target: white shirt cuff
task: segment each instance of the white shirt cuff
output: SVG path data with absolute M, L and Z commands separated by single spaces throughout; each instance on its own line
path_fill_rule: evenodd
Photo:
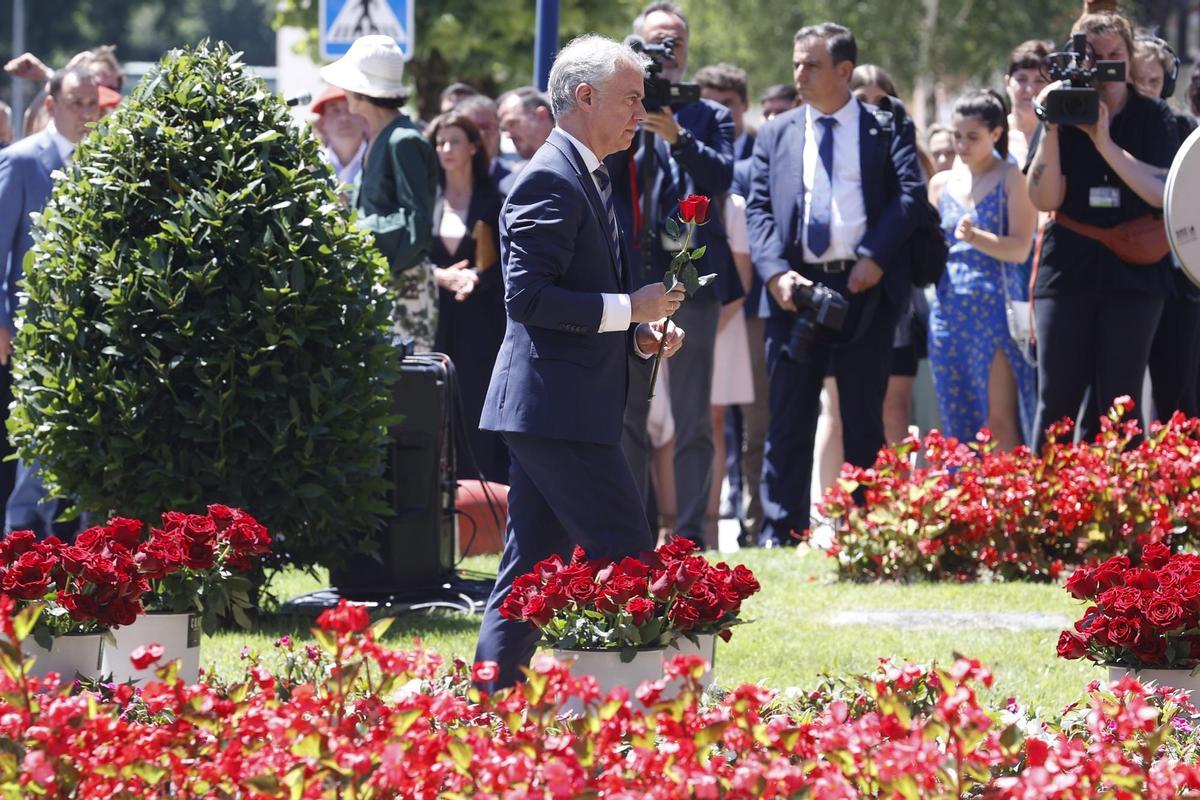
M 637 356 L 644 361 L 648 360 L 654 356 L 656 352 L 646 353 L 640 348 L 635 335 L 634 342 L 634 351 Z
M 626 331 L 631 323 L 632 311 L 631 300 L 629 294 L 602 293 L 603 305 L 602 316 L 598 333 Z

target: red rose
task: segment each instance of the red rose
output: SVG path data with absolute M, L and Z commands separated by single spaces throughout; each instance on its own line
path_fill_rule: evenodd
M 619 563 L 618 568 L 620 572 L 632 578 L 646 578 L 649 573 L 649 567 L 644 563 L 638 559 L 630 557 L 626 557 Z
M 185 548 L 183 552 L 183 561 L 185 566 L 191 569 L 202 570 L 212 568 L 215 562 L 215 552 L 213 542 L 185 540 Z
M 1137 637 L 1138 629 L 1132 621 L 1123 617 L 1114 617 L 1109 620 L 1106 631 L 1108 640 L 1115 646 L 1132 647 Z
M 681 599 L 674 603 L 668 610 L 667 615 L 669 620 L 676 629 L 680 631 L 686 631 L 690 630 L 696 626 L 699 616 L 697 609 L 690 602 Z
M 1145 567 L 1151 570 L 1156 570 L 1160 569 L 1167 564 L 1170 559 L 1171 553 L 1169 547 L 1160 542 L 1155 542 L 1142 547 L 1141 560 Z
M 362 631 L 370 624 L 369 614 L 363 605 L 350 603 L 345 599 L 341 599 L 337 607 L 325 610 L 317 618 L 318 625 L 324 629 L 346 634 Z
M 566 587 L 566 594 L 571 600 L 580 606 L 586 606 L 592 602 L 596 597 L 599 589 L 591 577 L 579 577 L 570 581 Z
M 1151 624 L 1163 631 L 1170 631 L 1183 625 L 1185 617 L 1185 612 L 1181 605 L 1172 598 L 1160 597 L 1151 601 L 1145 612 L 1147 618 Z
M 683 222 L 688 223 L 693 222 L 697 224 L 703 224 L 707 221 L 710 202 L 708 196 L 698 195 L 690 195 L 680 201 L 680 217 Z
M 1129 557 L 1123 555 L 1112 557 L 1098 566 L 1095 571 L 1095 575 L 1098 587 L 1102 590 L 1122 583 L 1123 575 L 1130 565 Z
M 250 518 L 238 509 L 234 509 L 221 504 L 212 504 L 207 507 L 208 515 L 213 521 L 218 531 L 224 531 L 237 518 Z
M 533 572 L 539 580 L 544 582 L 552 576 L 557 574 L 562 570 L 564 565 L 561 556 L 557 553 L 537 563 L 534 567 Z
M 184 563 L 181 537 L 176 533 L 169 533 L 159 530 L 155 530 L 150 541 L 142 545 L 134 557 L 134 561 L 141 573 L 151 580 L 158 580 L 181 569 Z
M 12 531 L 3 541 L 4 550 L 10 560 L 14 560 L 24 553 L 32 549 L 37 541 L 37 536 L 33 531 L 27 530 Z
M 187 521 L 188 515 L 175 511 L 168 511 L 163 514 L 162 519 L 162 527 L 167 530 L 173 530 L 183 528 Z
M 261 555 L 270 551 L 270 538 L 266 528 L 252 519 L 241 519 L 228 526 L 223 535 L 237 553 L 244 555 Z
M 216 524 L 209 516 L 189 515 L 184 525 L 184 536 L 191 541 L 202 542 L 214 542 L 216 535 Z
M 1074 571 L 1066 581 L 1064 587 L 1073 597 L 1083 600 L 1092 599 L 1095 595 L 1097 588 L 1097 583 L 1094 570 L 1084 567 L 1080 567 Z
M 135 669 L 139 670 L 143 670 L 163 657 L 164 649 L 162 645 L 155 643 L 146 645 L 142 645 L 134 649 L 130 655 L 130 659 Z
M 1124 582 L 1126 586 L 1145 591 L 1151 592 L 1159 588 L 1159 580 L 1152 571 L 1140 568 L 1133 568 L 1126 571 L 1124 578 Z
M 545 597 L 538 595 L 529 599 L 522 607 L 521 612 L 522 617 L 538 627 L 544 627 L 550 622 L 554 614 L 554 609 L 550 608 L 546 601 Z
M 634 597 L 626 604 L 626 611 L 631 615 L 634 625 L 640 626 L 646 623 L 655 616 L 657 605 L 654 601 L 644 597 Z
M 1059 638 L 1057 648 L 1057 653 L 1060 658 L 1067 659 L 1078 659 L 1083 658 L 1088 654 L 1087 645 L 1087 640 L 1079 634 L 1072 631 L 1062 631 Z
M 99 604 L 95 598 L 84 594 L 79 594 L 59 592 L 57 598 L 60 605 L 66 608 L 71 618 L 78 622 L 89 622 L 95 620 L 99 609 Z
M 493 682 L 497 680 L 499 676 L 499 669 L 497 663 L 493 661 L 481 661 L 474 664 L 472 668 L 472 679 L 474 683 L 484 684 Z
M 733 568 L 732 581 L 732 586 L 741 601 L 752 595 L 760 591 L 761 587 L 751 570 L 744 565 L 739 564 Z
M 139 599 L 117 598 L 98 607 L 94 616 L 97 622 L 107 627 L 132 625 L 144 610 Z
M 138 546 L 145 526 L 140 521 L 127 518 L 116 517 L 107 523 L 110 539 L 131 550 Z
M 15 599 L 30 600 L 41 598 L 49 591 L 53 583 L 52 573 L 55 562 L 34 551 L 26 551 L 5 571 L 0 588 Z
M 1118 586 L 1103 591 L 1098 598 L 1098 602 L 1105 612 L 1120 615 L 1128 614 L 1139 609 L 1142 595 L 1140 591 L 1128 587 Z

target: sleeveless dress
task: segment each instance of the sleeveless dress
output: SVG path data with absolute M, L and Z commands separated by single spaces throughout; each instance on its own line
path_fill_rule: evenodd
M 938 284 L 930 312 L 929 357 L 944 434 L 968 441 L 987 423 L 989 370 L 998 347 L 1004 355 L 1016 377 L 1021 428 L 1027 441 L 1036 410 L 1036 371 L 1007 332 L 1004 284 L 1013 300 L 1028 299 L 1028 273 L 1024 265 L 1005 264 L 953 236 L 959 220 L 970 213 L 975 227 L 992 232 L 1006 229 L 1003 179 L 971 212 L 945 191 L 938 200 L 942 226 L 950 248 L 946 270 Z

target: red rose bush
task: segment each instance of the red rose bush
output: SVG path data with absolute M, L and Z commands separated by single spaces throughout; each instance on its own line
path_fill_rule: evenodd
M 1143 547 L 1137 564 L 1126 555 L 1115 556 L 1094 567 L 1080 567 L 1067 579 L 1065 587 L 1073 596 L 1089 604 L 1074 629 L 1061 632 L 1057 655 L 1067 659 L 1087 659 L 1098 663 L 1136 668 L 1192 669 L 1200 663 L 1200 554 L 1173 554 L 1160 542 Z
M 640 798 L 664 800 L 687 798 L 852 800 L 866 797 L 944 800 L 978 797 L 1017 799 L 1119 797 L 1165 799 L 1200 793 L 1192 708 L 1182 695 L 1148 690 L 1130 677 L 1108 687 L 1096 682 L 1061 719 L 1042 724 L 1011 702 L 1001 709 L 984 706 L 977 693 L 993 681 L 987 669 L 965 657 L 944 668 L 885 663 L 873 674 L 818 688 L 795 699 L 751 683 L 706 700 L 699 679 L 706 665 L 696 656 L 681 656 L 666 665 L 662 679 L 642 684 L 634 697 L 623 687 L 601 697 L 594 678 L 576 675 L 547 655 L 536 657 L 524 683 L 489 696 L 471 683 L 486 678 L 487 665 L 447 664 L 431 652 L 391 650 L 378 641 L 384 623 L 372 626 L 364 609 L 344 604 L 321 615 L 315 644 L 300 645 L 286 637 L 276 643 L 281 668 L 250 655 L 238 680 L 184 685 L 169 663 L 145 686 L 80 686 L 29 676 L 20 643 L 29 626 L 29 610 L 10 616 L 12 599 L 0 597 L 0 797 L 177 799 L 181 798 L 433 800 L 437 798 Z M 564 720 L 561 709 L 572 701 L 583 706 L 583 717 Z M 135 657 L 152 664 L 160 655 L 150 645 Z
M 970 444 L 931 431 L 922 441 L 911 439 L 881 451 L 872 468 L 844 467 L 840 481 L 825 493 L 821 510 L 833 527 L 834 541 L 828 553 L 837 559 L 841 576 L 858 580 L 944 580 L 1003 579 L 1056 580 L 1072 565 L 1091 564 L 1158 541 L 1169 545 L 1200 544 L 1200 421 L 1178 414 L 1165 423 L 1154 423 L 1141 441 L 1138 423 L 1120 420 L 1134 405 L 1128 398 L 1118 398 L 1093 442 L 1071 443 L 1069 422 L 1055 424 L 1040 455 L 1023 446 L 1011 452 L 999 451 L 986 429 Z
M 712 564 L 696 552 L 698 547 L 688 539 L 678 538 L 656 550 L 617 561 L 604 559 L 590 560 L 578 546 L 567 563 L 556 554 L 538 563 L 533 571 L 517 578 L 501 607 L 501 614 L 508 619 L 525 621 L 539 628 L 547 645 L 568 650 L 634 649 L 667 645 L 684 635 L 717 634 L 728 641 L 734 626 L 744 621 L 740 617 L 741 603 L 761 588 L 750 569 L 742 565 Z

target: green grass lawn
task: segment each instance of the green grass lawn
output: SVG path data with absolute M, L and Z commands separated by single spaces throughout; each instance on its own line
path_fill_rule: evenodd
M 1079 696 L 1089 679 L 1105 677 L 1105 671 L 1087 662 L 1064 662 L 1054 655 L 1058 631 L 1043 629 L 1008 631 L 964 626 L 948 622 L 944 627 L 909 629 L 872 625 L 830 625 L 831 618 L 840 612 L 883 610 L 910 611 L 1047 612 L 1074 619 L 1083 608 L 1059 586 L 1018 583 L 885 585 L 837 582 L 832 561 L 820 552 L 747 550 L 725 557 L 731 563 L 746 563 L 758 577 L 764 590 L 746 603 L 743 614 L 754 622 L 737 628 L 731 642 L 718 645 L 716 680 L 723 685 L 760 681 L 775 688 L 812 686 L 820 673 L 847 674 L 870 671 L 880 657 L 949 663 L 955 652 L 979 659 L 992 669 L 997 679 L 988 699 L 1001 701 L 1010 695 L 1045 712 L 1056 712 Z M 394 623 L 386 638 L 399 647 L 418 636 L 427 647 L 447 657 L 472 658 L 479 617 L 432 612 L 406 615 Z M 239 655 L 244 645 L 265 656 L 276 638 L 287 632 L 302 639 L 313 621 L 295 617 L 274 619 L 253 632 L 224 631 L 203 641 L 203 665 L 229 677 L 240 675 Z M 323 586 L 318 580 L 296 571 L 279 576 L 273 586 L 282 600 Z M 497 557 L 472 558 L 463 564 L 465 569 L 495 572 Z

